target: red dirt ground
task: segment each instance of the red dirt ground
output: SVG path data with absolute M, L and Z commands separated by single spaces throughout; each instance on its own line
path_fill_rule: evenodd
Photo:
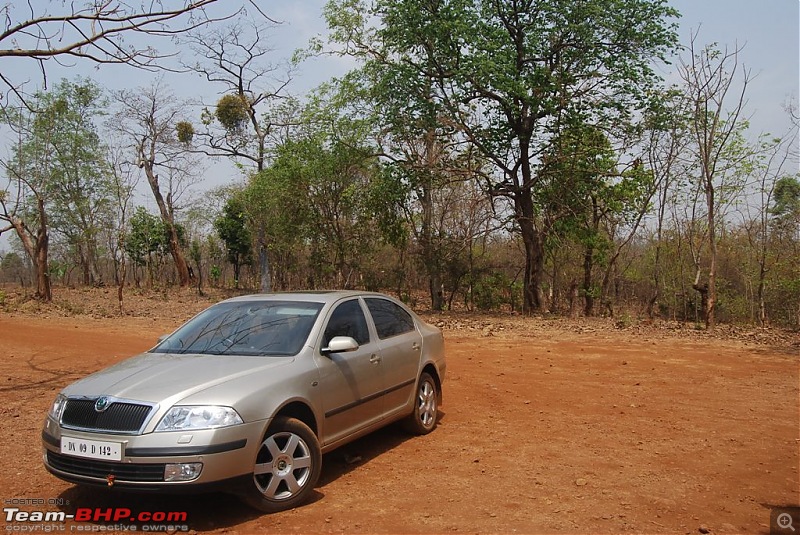
M 423 437 L 409 437 L 394 425 L 327 455 L 315 501 L 303 507 L 275 515 L 256 514 L 229 496 L 167 497 L 115 494 L 77 488 L 48 475 L 41 463 L 40 429 L 46 410 L 59 389 L 74 380 L 145 349 L 208 302 L 197 300 L 175 305 L 165 314 L 155 299 L 136 316 L 104 317 L 89 305 L 80 305 L 80 316 L 64 317 L 64 307 L 33 306 L 0 313 L 0 404 L 2 415 L 0 494 L 8 508 L 11 500 L 57 499 L 68 514 L 80 507 L 122 507 L 137 511 L 187 511 L 190 531 L 220 533 L 657 533 L 769 533 L 770 506 L 800 505 L 800 383 L 800 336 L 772 337 L 758 331 L 722 340 L 688 329 L 635 326 L 619 330 L 606 321 L 568 322 L 503 316 L 477 320 L 468 316 L 433 317 L 445 330 L 449 371 L 444 386 L 443 416 L 436 432 Z M 22 529 L 4 521 L 6 531 Z M 33 511 L 36 506 L 20 505 L 22 511 Z M 56 504 L 42 510 L 58 511 Z

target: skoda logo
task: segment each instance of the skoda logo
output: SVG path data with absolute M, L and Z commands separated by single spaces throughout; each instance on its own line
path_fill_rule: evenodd
M 95 403 L 94 407 L 97 412 L 102 412 L 106 410 L 110 405 L 110 400 L 104 396 L 97 399 Z

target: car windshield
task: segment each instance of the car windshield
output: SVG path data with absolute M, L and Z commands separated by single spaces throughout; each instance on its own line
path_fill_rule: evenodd
M 307 339 L 323 304 L 314 302 L 268 301 L 251 301 L 222 303 L 205 310 L 163 341 L 150 352 L 157 353 L 185 353 L 218 355 L 277 356 L 288 356 L 297 354 Z

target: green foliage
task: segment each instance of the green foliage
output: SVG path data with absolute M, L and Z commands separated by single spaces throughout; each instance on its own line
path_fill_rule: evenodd
M 238 287 L 240 271 L 240 266 L 252 262 L 252 241 L 252 235 L 248 227 L 244 203 L 240 196 L 234 195 L 225 203 L 222 213 L 214 222 L 214 228 L 225 245 L 228 261 L 234 266 L 235 278 L 234 284 Z
M 169 250 L 168 237 L 168 232 L 161 218 L 151 214 L 143 207 L 138 206 L 130 219 L 130 229 L 125 238 L 124 249 L 129 256 L 136 264 L 141 266 L 146 264 L 154 253 L 161 255 L 167 254 Z
M 800 181 L 797 176 L 785 176 L 780 178 L 776 181 L 773 195 L 774 199 L 773 205 L 770 209 L 770 213 L 780 218 L 793 219 L 800 223 Z
M 502 306 L 510 304 L 510 294 L 511 282 L 507 275 L 498 271 L 492 271 L 478 274 L 472 284 L 472 302 L 478 310 L 491 311 L 500 309 Z
M 249 117 L 248 112 L 248 107 L 243 97 L 237 94 L 227 94 L 220 98 L 216 106 L 215 113 L 215 117 L 224 128 L 229 131 L 235 131 L 243 129 Z
M 407 134 L 454 130 L 495 169 L 473 174 L 496 196 L 508 198 L 525 243 L 528 269 L 524 275 L 526 305 L 542 306 L 532 301 L 541 288 L 540 272 L 536 268 L 545 256 L 540 246 L 555 217 L 549 213 L 551 196 L 545 195 L 534 167 L 543 162 L 544 149 L 576 125 L 593 125 L 622 140 L 628 136 L 661 77 L 653 70 L 654 58 L 664 58 L 676 48 L 675 25 L 667 21 L 678 14 L 662 0 L 598 0 L 590 2 L 566 2 L 539 0 L 529 3 L 455 0 L 443 2 L 405 0 L 377 1 L 370 13 L 360 1 L 344 0 L 330 2 L 325 12 L 334 38 L 365 60 L 364 73 L 381 82 L 375 91 L 398 104 L 385 107 L 398 112 L 386 122 L 389 133 Z M 381 22 L 377 30 L 370 30 L 372 16 Z
M 195 264 L 199 266 L 202 260 L 202 248 L 198 239 L 192 239 L 189 250 L 190 257 Z
M 360 262 L 363 255 L 369 251 L 372 242 L 379 237 L 375 232 L 372 208 L 368 202 L 376 200 L 369 195 L 371 178 L 374 174 L 374 163 L 364 149 L 333 141 L 327 144 L 314 136 L 284 143 L 279 147 L 273 164 L 263 172 L 255 176 L 245 192 L 249 213 L 266 228 L 271 251 L 282 257 L 291 251 L 297 251 L 300 244 L 308 244 L 309 260 L 320 282 L 339 276 L 339 284 L 346 283 L 350 273 Z
M 192 123 L 185 121 L 181 121 L 176 123 L 176 133 L 178 141 L 185 144 L 189 144 L 192 142 L 195 131 Z
M 69 270 L 71 268 L 67 263 L 57 259 L 53 259 L 48 263 L 49 273 L 52 280 L 61 280 Z
M 19 282 L 27 280 L 28 276 L 28 267 L 23 257 L 16 252 L 13 251 L 5 253 L 0 261 L 0 282 Z
M 102 95 L 102 90 L 90 80 L 73 82 L 62 81 L 44 100 L 48 104 L 47 113 L 52 115 L 46 121 L 55 121 L 58 126 L 55 131 L 49 133 L 57 155 L 51 175 L 52 180 L 49 211 L 50 221 L 54 230 L 65 237 L 75 254 L 75 263 L 82 265 L 85 283 L 100 282 L 99 258 L 102 254 L 100 240 L 103 230 L 112 226 L 114 217 L 111 196 L 112 187 L 105 158 L 106 150 L 95 122 L 105 114 L 106 99 Z
M 49 90 L 36 93 L 29 102 L 30 107 L 19 110 L 5 109 L 2 117 L 20 137 L 11 158 L 3 162 L 8 176 L 16 182 L 21 199 L 14 211 L 30 231 L 34 249 L 40 243 L 62 241 L 73 255 L 69 262 L 81 265 L 86 284 L 101 282 L 99 264 L 102 232 L 112 225 L 113 214 L 104 145 L 95 122 L 103 114 L 106 103 L 100 88 L 91 81 L 79 79 L 73 82 L 62 80 Z M 38 262 L 37 293 L 48 300 L 50 293 L 47 281 L 46 262 Z
M 348 82 L 328 84 L 311 95 L 307 104 L 299 110 L 301 126 L 274 150 L 271 165 L 253 177 L 241 197 L 252 229 L 263 230 L 275 277 L 279 285 L 301 266 L 308 266 L 312 273 L 304 281 L 304 285 L 335 286 L 339 287 L 352 285 L 381 242 L 402 240 L 402 227 L 397 220 L 397 194 L 391 182 L 385 180 L 374 148 L 366 141 L 373 127 L 355 108 L 351 99 L 359 89 Z
M 218 265 L 213 265 L 210 270 L 210 275 L 212 282 L 214 285 L 218 285 L 221 275 L 221 271 Z

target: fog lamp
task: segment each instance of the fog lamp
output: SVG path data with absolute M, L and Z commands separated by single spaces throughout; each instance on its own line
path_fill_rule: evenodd
M 196 479 L 201 474 L 203 463 L 171 463 L 165 465 L 164 481 L 190 481 Z

